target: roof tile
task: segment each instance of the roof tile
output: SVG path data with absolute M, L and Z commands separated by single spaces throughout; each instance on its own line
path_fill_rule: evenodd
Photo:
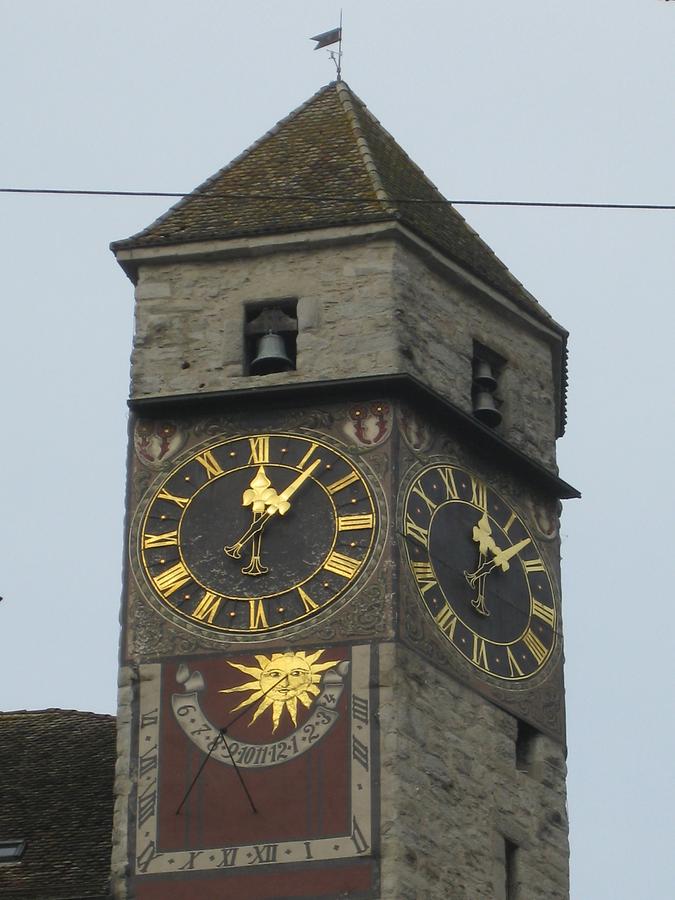
M 452 206 L 343 81 L 328 84 L 224 168 L 220 170 L 143 231 L 111 246 L 115 250 L 156 246 L 397 220 L 450 258 L 542 319 L 550 317 Z
M 108 897 L 112 827 L 113 785 L 115 758 L 115 717 L 68 710 L 50 709 L 38 711 L 0 712 L 0 840 L 25 839 L 28 844 L 20 862 L 0 864 L 0 896 L 5 900 L 51 900 Z

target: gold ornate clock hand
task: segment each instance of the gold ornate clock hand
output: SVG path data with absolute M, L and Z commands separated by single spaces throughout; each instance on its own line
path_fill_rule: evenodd
M 526 546 L 531 543 L 531 538 L 525 538 L 516 544 L 499 551 L 492 560 L 493 565 L 501 567 L 504 572 L 509 569 L 509 560 L 520 552 Z
M 321 458 L 317 459 L 305 470 L 286 488 L 274 498 L 267 499 L 265 511 L 259 514 L 259 518 L 254 520 L 246 531 L 235 543 L 224 548 L 225 553 L 234 558 L 240 558 L 243 546 L 256 535 L 262 531 L 269 521 L 277 512 L 284 516 L 290 507 L 289 499 L 313 473 L 321 462 Z
M 493 554 L 497 554 L 499 550 L 492 537 L 492 532 L 487 514 L 486 511 L 473 529 L 473 541 L 479 544 L 479 552 L 484 563 L 487 552 L 489 549 Z
M 263 514 L 268 504 L 275 504 L 279 502 L 278 496 L 265 472 L 264 466 L 261 465 L 249 488 L 243 494 L 242 502 L 243 506 L 252 505 L 252 524 L 257 523 Z M 251 540 L 251 556 L 250 563 L 241 570 L 243 574 L 254 576 L 266 574 L 269 570 L 261 564 L 262 535 L 259 531 Z
M 488 549 L 495 555 L 499 550 L 492 537 L 492 532 L 487 513 L 485 510 L 481 518 L 473 529 L 472 535 L 474 542 L 478 543 L 479 547 L 479 554 L 477 572 L 486 563 Z M 489 612 L 485 604 L 485 574 L 477 578 L 478 588 L 476 597 L 472 599 L 472 606 L 482 615 L 489 616 Z M 472 588 L 475 586 L 475 582 L 469 581 Z
M 306 470 L 302 471 L 300 475 L 285 489 L 278 496 L 283 500 L 288 501 L 291 497 L 308 477 L 310 477 L 316 469 L 321 464 L 321 459 L 317 458 Z
M 496 548 L 497 551 L 491 560 L 487 560 L 472 573 L 465 573 L 467 579 L 473 588 L 477 580 L 493 571 L 496 567 L 500 567 L 505 573 L 509 568 L 509 560 L 520 552 L 523 548 L 531 543 L 531 538 L 526 538 L 515 544 L 503 549 Z

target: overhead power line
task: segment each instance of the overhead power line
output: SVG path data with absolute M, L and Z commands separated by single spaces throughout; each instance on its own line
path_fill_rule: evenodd
M 207 192 L 197 194 L 176 192 L 138 191 L 37 188 L 17 188 L 5 187 L 0 189 L 0 193 L 6 193 L 40 195 L 61 195 L 158 198 L 183 198 L 191 196 L 192 200 L 217 198 L 222 199 L 248 201 L 254 200 L 267 201 L 293 201 L 321 203 L 326 202 L 352 204 L 361 204 L 377 202 L 376 198 L 370 197 L 290 194 L 240 193 L 215 194 Z M 576 202 L 505 200 L 490 200 L 399 197 L 389 199 L 392 203 L 427 205 L 464 205 L 506 207 L 601 209 L 636 210 L 675 210 L 675 205 L 667 204 L 645 204 Z

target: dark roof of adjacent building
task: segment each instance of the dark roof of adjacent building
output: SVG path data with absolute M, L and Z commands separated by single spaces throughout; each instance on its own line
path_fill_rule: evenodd
M 190 193 L 150 226 L 130 238 L 112 243 L 113 250 L 160 246 L 389 221 L 398 221 L 452 260 L 547 323 L 556 325 L 545 311 L 453 207 L 344 82 L 328 84 L 224 168 Z
M 0 841 L 26 840 L 26 848 L 19 862 L 0 862 L 0 896 L 5 900 L 90 900 L 109 897 L 109 886 L 115 757 L 115 717 L 58 708 L 38 711 L 0 712 Z

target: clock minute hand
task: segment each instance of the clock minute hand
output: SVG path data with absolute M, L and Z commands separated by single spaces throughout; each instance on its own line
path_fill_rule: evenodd
M 321 459 L 318 458 L 305 470 L 286 488 L 278 496 L 283 500 L 288 501 L 290 498 L 304 482 L 316 469 L 321 464 Z
M 481 577 L 486 575 L 493 571 L 496 567 L 500 567 L 505 573 L 509 568 L 509 560 L 520 552 L 526 546 L 531 543 L 531 539 L 527 538 L 504 549 L 498 549 L 492 559 L 487 560 L 472 573 L 467 573 L 467 578 L 472 586 Z
M 226 554 L 234 558 L 240 558 L 242 547 L 257 534 L 261 532 L 273 516 L 278 512 L 283 515 L 288 511 L 290 498 L 298 489 L 313 473 L 321 462 L 320 458 L 315 461 L 281 492 L 273 505 L 268 506 L 258 519 L 253 522 L 235 543 L 224 548 Z

